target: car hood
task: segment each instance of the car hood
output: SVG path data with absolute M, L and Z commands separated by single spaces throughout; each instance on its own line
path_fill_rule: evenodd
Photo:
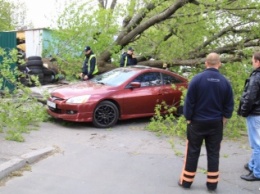
M 85 82 L 76 83 L 65 86 L 58 88 L 51 92 L 51 96 L 52 96 L 64 99 L 68 99 L 72 97 L 80 96 L 85 95 L 91 95 L 105 94 L 112 90 L 116 87 L 112 86 L 104 85 L 95 83 L 90 81 L 83 81 Z

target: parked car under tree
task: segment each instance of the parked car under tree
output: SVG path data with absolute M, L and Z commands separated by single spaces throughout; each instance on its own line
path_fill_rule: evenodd
M 48 109 L 48 114 L 55 118 L 57 118 L 68 121 L 81 122 L 92 122 L 97 128 L 107 128 L 115 125 L 118 120 L 122 120 L 153 116 L 155 113 L 155 105 L 164 102 L 168 105 L 179 107 L 182 92 L 181 88 L 187 88 L 188 83 L 187 79 L 175 73 L 162 69 L 136 65 L 136 66 L 117 68 L 108 72 L 98 75 L 90 80 L 77 83 L 61 87 L 53 91 L 47 101 Z

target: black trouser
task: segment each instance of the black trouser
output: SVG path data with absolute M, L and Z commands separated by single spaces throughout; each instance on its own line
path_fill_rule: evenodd
M 219 159 L 220 145 L 222 140 L 223 134 L 223 121 L 211 122 L 192 122 L 187 125 L 187 141 L 186 154 L 184 164 L 184 166 L 180 180 L 180 183 L 185 187 L 190 187 L 194 179 L 197 168 L 198 162 L 199 157 L 203 140 L 205 140 L 206 149 L 207 153 L 207 159 L 208 163 L 207 168 L 207 187 L 210 189 L 216 189 L 218 183 L 219 171 Z

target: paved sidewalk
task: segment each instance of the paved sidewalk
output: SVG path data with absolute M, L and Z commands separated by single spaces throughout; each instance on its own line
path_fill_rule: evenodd
M 54 123 L 43 123 L 38 131 L 33 131 L 29 134 L 25 134 L 26 142 L 21 143 L 4 140 L 3 134 L 0 134 L 0 179 L 6 176 L 11 172 L 20 168 L 27 163 L 32 163 L 36 161 L 47 160 L 48 158 L 44 159 L 45 155 L 55 152 L 55 150 L 63 147 L 70 142 L 80 141 L 80 143 L 89 145 L 90 147 L 94 145 L 99 149 L 114 150 L 113 146 L 119 146 L 115 149 L 123 149 L 127 148 L 125 152 L 129 152 L 129 149 L 137 150 L 138 155 L 142 154 L 147 155 L 146 149 L 155 154 L 161 153 L 162 160 L 170 160 L 170 164 L 159 167 L 161 172 L 166 172 L 170 170 L 169 174 L 165 174 L 171 181 L 172 186 L 167 190 L 176 193 L 188 193 L 197 194 L 208 193 L 205 186 L 206 176 L 205 172 L 206 164 L 206 153 L 205 148 L 202 149 L 197 172 L 194 182 L 190 190 L 185 190 L 177 186 L 177 181 L 181 171 L 183 160 L 183 154 L 185 150 L 185 142 L 177 138 L 174 141 L 174 147 L 172 150 L 168 138 L 156 137 L 156 134 L 138 129 L 119 126 L 112 130 L 101 130 L 90 128 L 86 131 L 86 126 L 65 127 Z M 251 193 L 260 194 L 260 182 L 247 182 L 240 179 L 240 175 L 248 173 L 243 167 L 248 160 L 251 152 L 248 146 L 247 138 L 243 137 L 239 142 L 224 140 L 222 144 L 220 160 L 220 180 L 218 188 L 218 193 L 230 194 L 231 193 L 238 194 L 236 193 L 247 194 Z M 136 145 L 132 137 L 142 136 L 145 134 L 150 136 L 144 138 L 151 138 L 150 142 L 158 141 L 158 144 L 164 144 L 157 149 L 155 145 L 148 144 Z M 107 138 L 102 141 L 96 137 Z M 88 134 L 91 138 L 86 138 Z M 116 141 L 123 142 L 117 144 Z M 146 169 L 146 166 L 141 167 Z M 115 135 L 114 133 L 120 133 Z M 57 153 L 53 155 L 55 157 Z

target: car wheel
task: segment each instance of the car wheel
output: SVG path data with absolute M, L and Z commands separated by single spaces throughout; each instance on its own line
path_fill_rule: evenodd
M 28 68 L 28 74 L 36 74 L 43 73 L 43 69 L 38 67 L 32 66 Z
M 43 59 L 39 56 L 30 56 L 29 58 L 28 56 L 28 61 L 35 60 L 41 60 Z
M 39 66 L 43 67 L 43 62 L 40 60 L 31 60 L 27 62 L 27 67 L 34 66 Z
M 107 128 L 111 127 L 117 123 L 119 116 L 119 112 L 117 106 L 113 103 L 109 101 L 104 101 L 100 103 L 99 103 L 95 109 L 93 115 L 93 123 L 95 127 L 102 128 Z

